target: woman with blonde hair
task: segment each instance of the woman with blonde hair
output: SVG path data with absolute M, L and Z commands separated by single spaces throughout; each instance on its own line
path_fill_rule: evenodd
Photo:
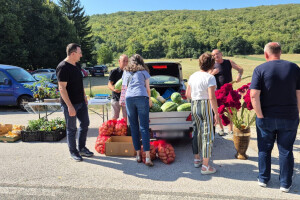
M 193 135 L 193 140 L 192 144 L 194 157 L 194 167 L 200 167 L 202 163 L 201 174 L 211 174 L 216 172 L 216 169 L 208 164 L 211 156 L 212 148 L 212 144 L 214 140 L 214 127 L 219 121 L 219 117 L 216 96 L 215 98 L 216 81 L 214 76 L 209 73 L 213 68 L 215 61 L 212 55 L 208 53 L 205 53 L 200 56 L 199 61 L 200 70 L 191 75 L 189 79 L 186 94 L 187 97 L 192 100 L 192 110 L 193 122 L 196 126 L 196 130 L 194 130 Z M 200 159 L 200 151 L 202 154 L 203 160 Z M 215 115 L 213 116 L 212 109 Z M 213 117 L 216 121 L 214 123 Z
M 122 78 L 123 82 L 123 86 L 127 86 L 126 95 L 125 94 L 126 102 L 126 108 L 129 121 L 132 138 L 134 147 L 137 153 L 136 161 L 140 163 L 142 161 L 141 157 L 141 153 L 140 136 L 139 132 L 141 132 L 142 139 L 143 149 L 146 153 L 146 160 L 145 164 L 148 166 L 154 166 L 150 158 L 150 145 L 149 122 L 149 108 L 153 105 L 150 96 L 150 89 L 149 80 L 150 76 L 148 67 L 144 63 L 143 59 L 140 55 L 136 54 L 129 59 L 129 63 L 124 69 L 123 77 Z

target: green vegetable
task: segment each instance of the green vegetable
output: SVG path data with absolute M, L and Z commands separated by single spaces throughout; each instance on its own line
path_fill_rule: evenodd
M 150 107 L 150 112 L 162 112 L 162 110 L 158 104 L 154 103 L 153 102 L 151 109 Z
M 160 106 L 163 104 L 155 98 L 154 97 L 150 97 L 152 101 L 152 103 L 154 103 Z
M 171 100 L 176 103 L 179 104 L 181 104 L 182 98 L 180 94 L 181 93 L 175 92 L 171 95 Z
M 185 103 L 177 107 L 177 111 L 180 111 L 178 112 L 183 111 L 191 111 L 191 103 Z
M 163 112 L 167 112 L 176 111 L 177 109 L 177 104 L 173 102 L 169 101 L 165 103 L 161 106 L 161 108 Z
M 151 97 L 158 98 L 156 97 L 160 96 L 159 92 L 156 91 L 155 88 L 152 88 L 151 91 Z
M 120 90 L 121 92 L 122 86 L 122 79 L 120 79 L 116 82 L 115 87 L 116 90 Z

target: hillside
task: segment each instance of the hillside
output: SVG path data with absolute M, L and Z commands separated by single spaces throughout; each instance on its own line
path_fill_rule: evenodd
M 282 43 L 284 53 L 300 53 L 300 4 L 286 4 L 288 5 L 264 6 L 236 9 L 212 10 L 208 11 L 188 10 L 169 10 L 145 12 L 120 12 L 111 14 L 93 15 L 90 18 L 90 24 L 96 40 L 96 47 L 98 48 L 102 45 L 106 45 L 115 53 L 121 53 L 125 52 L 129 54 L 139 53 L 146 58 L 155 58 L 166 57 L 171 58 L 198 57 L 201 53 L 217 48 L 221 49 L 226 55 L 247 54 L 261 54 L 266 43 L 270 41 L 277 41 Z

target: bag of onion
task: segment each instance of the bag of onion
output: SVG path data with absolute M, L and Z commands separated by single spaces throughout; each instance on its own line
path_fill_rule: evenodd
M 113 134 L 115 130 L 115 126 L 117 122 L 117 120 L 109 120 L 105 122 L 99 127 L 99 135 L 109 136 Z
M 95 145 L 95 149 L 98 153 L 103 154 L 105 153 L 105 142 L 111 137 L 109 136 L 99 135 L 97 138 Z
M 166 164 L 170 164 L 170 163 L 174 162 L 176 156 L 175 155 L 174 149 L 171 144 L 165 143 L 165 141 L 159 141 L 157 147 L 158 156 L 162 162 Z

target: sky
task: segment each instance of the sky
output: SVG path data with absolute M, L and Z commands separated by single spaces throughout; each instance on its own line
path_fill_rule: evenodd
M 106 13 L 107 14 L 113 13 L 121 11 L 145 11 L 168 10 L 208 10 L 215 9 L 213 10 L 225 9 L 251 7 L 266 5 L 291 4 L 290 3 L 300 4 L 300 0 L 80 0 L 81 4 L 84 8 L 87 15 L 102 14 Z M 57 3 L 57 0 L 53 1 Z

